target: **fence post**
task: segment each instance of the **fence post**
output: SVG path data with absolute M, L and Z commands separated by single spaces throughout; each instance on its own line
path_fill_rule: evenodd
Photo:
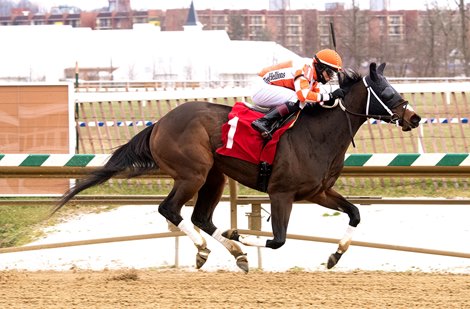
M 230 178 L 229 177 L 229 182 L 230 202 L 230 223 L 231 229 L 236 229 L 238 224 L 237 223 L 237 209 L 238 189 L 238 185 L 236 181 Z
M 256 202 L 258 203 L 252 203 L 251 206 L 251 212 L 246 214 L 248 218 L 248 228 L 251 230 L 257 231 L 261 231 L 262 224 L 261 221 L 261 202 Z M 262 258 L 261 253 L 262 255 L 261 248 L 257 246 L 258 264 L 258 269 L 262 269 Z

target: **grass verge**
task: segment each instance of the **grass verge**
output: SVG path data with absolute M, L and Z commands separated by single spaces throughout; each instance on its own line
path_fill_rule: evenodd
M 56 224 L 64 221 L 71 216 L 78 214 L 91 213 L 95 213 L 109 210 L 115 207 L 111 205 L 102 206 L 90 205 L 76 205 L 64 207 L 50 219 L 49 214 L 52 207 L 51 202 L 40 203 L 36 205 L 1 205 L 0 199 L 0 248 L 19 246 L 29 243 L 43 236 L 42 228 Z

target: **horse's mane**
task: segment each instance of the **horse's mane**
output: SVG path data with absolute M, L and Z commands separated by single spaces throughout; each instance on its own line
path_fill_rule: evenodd
M 339 79 L 339 86 L 346 91 L 348 91 L 351 86 L 356 83 L 362 79 L 362 75 L 354 70 L 349 68 L 339 73 L 340 74 Z

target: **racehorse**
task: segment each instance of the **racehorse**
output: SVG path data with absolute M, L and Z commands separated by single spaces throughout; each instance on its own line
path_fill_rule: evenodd
M 177 107 L 169 112 L 157 122 L 138 133 L 127 143 L 117 148 L 104 166 L 94 171 L 64 194 L 56 207 L 52 211 L 52 215 L 75 195 L 88 188 L 103 183 L 119 173 L 130 178 L 160 170 L 174 179 L 174 187 L 158 208 L 159 213 L 189 236 L 197 248 L 196 267 L 202 268 L 210 252 L 204 239 L 194 226 L 198 227 L 224 245 L 235 258 L 237 264 L 243 271 L 248 272 L 248 259 L 237 243 L 276 249 L 284 245 L 293 202 L 303 200 L 345 213 L 349 216 L 349 224 L 344 237 L 340 240 L 337 251 L 329 256 L 327 267 L 332 268 L 351 244 L 353 232 L 361 220 L 358 208 L 343 197 L 332 188 L 342 171 L 345 155 L 354 135 L 365 121 L 370 117 L 398 124 L 404 132 L 418 127 L 421 118 L 416 114 L 408 103 L 389 83 L 383 75 L 384 63 L 377 67 L 376 63 L 370 63 L 369 74 L 364 77 L 352 70 L 341 71 L 338 85 L 346 92 L 339 108 L 324 109 L 317 105 L 303 108 L 294 126 L 282 135 L 278 145 L 267 190 L 271 202 L 272 240 L 248 235 L 239 235 L 237 230 L 220 231 L 212 221 L 213 213 L 222 195 L 227 176 L 250 188 L 257 189 L 258 165 L 216 153 L 216 149 L 222 146 L 221 127 L 227 121 L 231 107 L 207 102 L 188 102 Z M 192 224 L 180 216 L 181 207 L 197 194 L 197 198 L 191 218 Z

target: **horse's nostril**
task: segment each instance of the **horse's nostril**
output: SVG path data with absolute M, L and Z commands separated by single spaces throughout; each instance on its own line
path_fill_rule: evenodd
M 413 125 L 417 127 L 417 125 L 418 127 L 421 120 L 421 117 L 415 114 L 415 115 L 412 116 L 410 120 Z

